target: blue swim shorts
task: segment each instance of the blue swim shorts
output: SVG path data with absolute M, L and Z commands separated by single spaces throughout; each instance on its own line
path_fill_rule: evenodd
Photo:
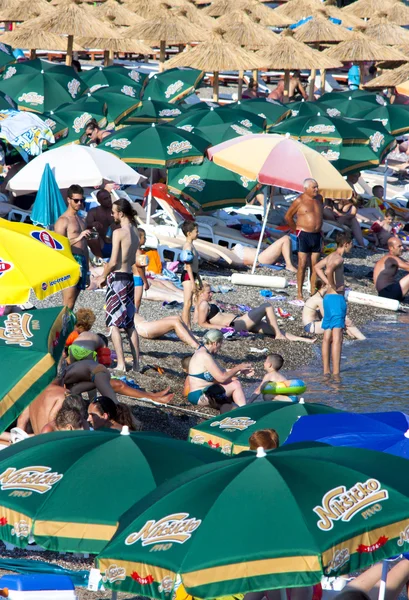
M 78 282 L 76 286 L 78 290 L 83 291 L 86 289 L 87 281 L 88 263 L 87 258 L 83 255 L 78 254 L 74 253 L 73 256 L 74 260 L 79 264 L 80 268 L 80 277 Z
M 140 287 L 144 285 L 144 283 L 142 277 L 133 275 L 135 276 L 133 276 L 134 283 L 134 287 Z
M 322 327 L 324 330 L 337 328 L 344 329 L 345 327 L 345 323 L 347 308 L 346 302 L 344 296 L 340 294 L 325 294 L 323 301 L 323 305 L 324 315 L 322 323 Z

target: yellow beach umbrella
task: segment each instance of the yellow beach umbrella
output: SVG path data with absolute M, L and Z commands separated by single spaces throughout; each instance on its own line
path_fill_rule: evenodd
M 68 239 L 62 236 L 36 226 L 26 224 L 10 222 L 0 218 L 0 305 L 14 305 L 22 304 L 28 301 L 32 289 L 39 300 L 41 300 L 64 289 L 71 287 L 77 283 L 80 275 L 80 267 L 73 257 Z

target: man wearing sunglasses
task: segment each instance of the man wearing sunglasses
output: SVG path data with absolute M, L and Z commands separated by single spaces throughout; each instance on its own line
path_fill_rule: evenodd
M 68 208 L 57 221 L 54 228 L 55 232 L 68 238 L 74 258 L 80 266 L 80 278 L 76 286 L 63 290 L 63 301 L 64 305 L 73 310 L 77 298 L 81 290 L 85 290 L 86 286 L 88 267 L 88 251 L 87 240 L 92 234 L 91 230 L 86 228 L 84 219 L 77 214 L 83 208 L 84 198 L 84 193 L 83 189 L 80 185 L 74 184 L 68 188 L 67 195 L 67 200 Z

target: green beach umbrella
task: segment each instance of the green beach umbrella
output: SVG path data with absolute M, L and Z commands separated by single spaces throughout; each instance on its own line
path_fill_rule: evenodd
M 11 45 L 5 44 L 1 42 L 0 45 L 0 69 L 2 69 L 6 66 L 16 62 L 16 59 L 13 53 L 13 49 Z
M 372 451 L 307 445 L 289 446 L 266 453 L 261 449 L 224 462 L 196 468 L 176 477 L 133 506 L 120 521 L 119 532 L 96 559 L 106 586 L 114 590 L 164 600 L 181 584 L 189 594 L 199 598 L 216 598 L 226 595 L 281 588 L 307 586 L 319 583 L 323 574 L 331 577 L 363 569 L 381 560 L 401 553 L 403 536 L 409 521 L 409 462 L 405 459 Z
M 401 134 L 407 133 L 409 130 L 409 108 L 407 105 L 387 104 L 388 105 L 375 107 L 365 115 L 365 119 L 381 123 L 389 133 L 395 136 Z
M 0 92 L 0 110 L 4 110 L 15 109 L 17 108 L 17 105 L 11 97 L 6 94 L 8 93 Z
M 257 126 L 252 123 L 252 126 L 247 128 L 241 125 L 234 123 L 229 124 L 215 125 L 194 128 L 193 132 L 203 137 L 209 141 L 210 145 L 216 145 L 234 138 L 252 133 L 264 133 L 264 129 Z M 181 129 L 186 128 L 183 125 Z
M 56 307 L 10 314 L 0 318 L 0 360 L 2 375 L 0 390 L 0 433 L 2 433 L 45 388 L 57 376 L 57 366 L 62 354 L 66 339 L 73 330 L 74 319 L 68 308 Z M 43 243 L 55 246 L 58 242 L 45 230 Z
M 206 211 L 211 211 L 232 206 L 242 206 L 246 204 L 246 200 L 253 192 L 257 185 L 256 181 L 249 180 L 215 164 L 206 158 L 201 165 L 189 165 L 177 166 L 168 170 L 168 187 L 171 193 L 181 196 L 196 207 Z
M 102 87 L 120 86 L 129 85 L 135 88 L 139 88 L 141 94 L 144 83 L 147 79 L 147 75 L 135 69 L 128 69 L 125 67 L 117 65 L 113 65 L 105 67 L 97 67 L 81 72 L 81 78 L 85 83 L 90 92 L 93 93 Z
M 389 100 L 382 95 L 377 92 L 371 92 L 367 90 L 361 90 L 348 90 L 340 92 L 328 92 L 319 97 L 317 101 L 326 103 L 329 102 L 343 101 L 350 98 L 353 100 L 358 100 L 362 101 L 369 102 L 376 105 L 381 105 L 389 104 Z
M 230 415 L 223 414 L 208 420 L 190 429 L 189 434 L 189 441 L 195 444 L 204 444 L 224 454 L 233 455 L 249 449 L 248 439 L 256 431 L 261 429 L 272 428 L 277 431 L 281 444 L 286 440 L 294 424 L 300 416 L 342 412 L 328 405 L 309 403 L 293 403 L 276 401 L 274 402 L 260 402 L 239 408 Z
M 136 125 L 125 127 L 104 139 L 98 148 L 114 153 L 126 163 L 137 166 L 154 168 L 167 167 L 183 162 L 194 162 L 199 163 L 203 161 L 205 151 L 210 144 L 207 140 L 193 133 L 179 129 L 170 125 L 152 125 Z
M 369 169 L 374 168 L 379 165 L 382 159 L 380 155 L 373 151 L 369 145 L 363 146 L 347 145 L 339 144 L 337 145 L 325 143 L 308 143 L 307 145 L 321 154 L 343 175 L 356 173 L 364 169 Z
M 284 119 L 291 115 L 290 107 L 284 105 L 277 101 L 263 98 L 255 98 L 253 99 L 243 100 L 227 105 L 225 109 L 232 110 L 238 110 L 246 112 L 256 115 L 265 120 L 268 128 L 280 122 Z
M 212 101 L 213 102 L 210 102 L 200 101 L 193 104 L 182 103 L 181 106 L 186 109 L 187 112 L 194 112 L 198 110 L 211 110 L 216 108 L 220 108 L 223 106 L 219 104 Z
M 26 440 L 5 450 L 0 456 L 0 538 L 20 547 L 26 547 L 32 538 L 43 547 L 60 552 L 99 552 L 113 536 L 117 528 L 119 517 L 135 503 L 162 483 L 188 469 L 212 462 L 216 453 L 204 448 L 196 448 L 193 453 L 187 442 L 149 433 L 127 433 L 124 428 L 123 433 L 113 430 L 87 431 L 60 431 Z M 18 489 L 26 490 L 24 494 L 15 494 Z
M 324 112 L 331 117 L 344 117 L 357 119 L 366 118 L 366 114 L 376 106 L 380 106 L 377 103 L 367 99 L 364 96 L 355 98 L 350 95 L 334 98 L 335 93 L 332 93 L 324 99 L 317 100 L 317 105 L 323 107 L 322 112 Z
M 176 105 L 144 98 L 141 105 L 126 117 L 122 122 L 123 124 L 146 123 L 170 122 L 179 117 L 186 111 L 181 105 Z
M 188 112 L 175 119 L 171 124 L 187 131 L 193 131 L 197 128 L 201 128 L 209 126 L 218 126 L 226 124 L 234 124 L 241 129 L 250 133 L 256 128 L 258 133 L 264 129 L 266 121 L 265 119 L 256 115 L 238 109 L 233 110 L 223 107 L 212 109 L 205 111 L 201 110 L 193 112 Z
M 154 101 L 168 102 L 173 104 L 178 102 L 190 95 L 200 84 L 204 77 L 204 72 L 196 69 L 186 68 L 173 68 L 154 75 L 149 79 L 144 92 L 144 97 L 149 97 Z
M 290 111 L 289 118 L 298 117 L 311 117 L 319 115 L 324 114 L 324 110 L 319 103 L 315 102 L 305 101 L 297 101 L 299 102 L 294 102 L 289 105 Z
M 10 96 L 17 104 L 19 109 L 40 113 L 48 112 L 66 103 L 71 102 L 81 97 L 87 87 L 72 67 L 61 64 L 50 63 L 39 59 L 35 59 L 9 66 L 3 73 L 0 80 L 0 91 Z
M 127 84 L 118 86 L 104 87 L 99 89 L 92 94 L 92 97 L 102 103 L 106 103 L 107 107 L 107 114 L 108 122 L 118 125 L 124 122 L 128 115 L 141 105 L 140 92 L 140 86 Z
M 75 142 L 80 143 L 81 138 L 84 134 L 87 123 L 92 119 L 96 120 L 101 128 L 107 126 L 107 120 L 106 116 L 107 108 L 106 104 L 89 94 L 87 94 L 75 102 L 63 105 L 51 112 L 44 115 L 46 122 L 54 132 L 58 135 L 62 127 L 68 128 L 68 135 L 62 139 L 59 145 Z

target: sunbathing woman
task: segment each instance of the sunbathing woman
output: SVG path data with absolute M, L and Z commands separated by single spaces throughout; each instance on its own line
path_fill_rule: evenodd
M 180 316 L 174 315 L 169 316 L 153 321 L 148 321 L 139 313 L 134 316 L 135 327 L 139 336 L 145 339 L 157 339 L 173 331 L 181 341 L 195 349 L 199 348 L 199 343 L 193 335 L 189 328 L 185 325 Z
M 286 270 L 293 272 L 297 272 L 297 268 L 293 266 L 291 258 L 291 241 L 289 236 L 285 235 L 277 240 L 260 253 L 258 257 L 258 264 L 272 265 L 279 259 L 282 254 L 286 265 Z M 242 244 L 237 244 L 232 249 L 235 254 L 242 260 L 244 265 L 251 266 L 253 265 L 256 254 L 256 249 L 250 246 L 246 246 Z
M 239 373 L 245 375 L 251 375 L 253 371 L 249 363 L 242 363 L 230 369 L 226 370 L 219 366 L 213 357 L 221 348 L 223 341 L 223 334 L 219 331 L 215 330 L 211 330 L 206 332 L 203 338 L 203 344 L 196 351 L 190 359 L 188 371 L 188 382 L 189 386 L 188 401 L 196 405 L 207 405 L 208 401 L 204 394 L 209 386 L 215 383 L 220 383 L 225 390 L 227 397 L 232 397 L 234 403 L 238 406 L 244 406 L 247 402 L 240 382 L 235 378 Z
M 127 405 L 120 403 L 115 403 L 108 397 L 100 396 L 88 406 L 88 422 L 93 429 L 96 430 L 103 428 L 114 429 L 121 431 L 123 426 L 128 426 L 130 431 L 135 431 L 139 428 L 133 417 L 131 410 Z
M 279 329 L 272 305 L 269 303 L 265 303 L 257 307 L 242 315 L 236 315 L 232 313 L 224 312 L 214 303 L 211 303 L 212 294 L 210 285 L 204 282 L 202 290 L 197 290 L 194 318 L 198 325 L 204 328 L 211 329 L 223 329 L 229 327 L 234 328 L 235 332 L 246 331 L 254 333 L 262 333 L 276 338 L 274 339 L 297 341 L 308 343 L 313 343 L 315 339 L 299 337 Z
M 307 300 L 303 308 L 302 319 L 306 333 L 315 334 L 323 334 L 324 330 L 322 329 L 323 307 L 323 298 L 325 295 L 326 287 L 322 281 L 323 280 L 317 279 L 316 284 L 316 293 Z M 365 340 L 366 338 L 362 333 L 352 322 L 347 316 L 346 319 L 346 331 L 349 336 L 358 340 Z

